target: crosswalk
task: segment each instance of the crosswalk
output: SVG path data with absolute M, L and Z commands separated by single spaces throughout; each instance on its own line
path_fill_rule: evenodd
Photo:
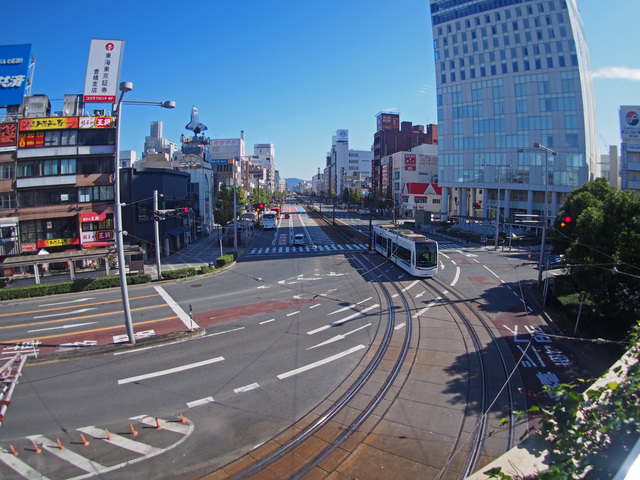
M 103 475 L 107 473 L 161 454 L 181 444 L 194 430 L 193 424 L 184 418 L 169 420 L 142 415 L 129 418 L 130 424 L 110 432 L 106 429 L 90 426 L 82 427 L 71 433 L 67 433 L 63 441 L 39 435 L 32 435 L 14 445 L 1 445 L 0 450 L 0 478 L 46 479 L 51 478 L 79 479 Z
M 368 250 L 368 245 L 363 243 L 351 244 L 332 244 L 295 246 L 281 246 L 258 248 L 253 248 L 246 252 L 250 255 L 261 255 L 280 254 L 301 253 L 338 252 L 357 251 L 364 251 Z
M 347 244 L 339 244 L 330 243 L 326 244 L 316 244 L 300 246 L 286 246 L 258 247 L 250 248 L 247 252 L 248 255 L 265 255 L 313 253 L 324 253 L 368 251 L 368 244 L 363 243 Z M 438 243 L 441 250 L 450 249 L 460 249 L 465 248 L 460 245 L 452 242 L 443 241 Z

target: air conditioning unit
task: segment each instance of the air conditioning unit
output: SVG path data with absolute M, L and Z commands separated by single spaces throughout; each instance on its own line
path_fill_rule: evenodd
M 24 116 L 28 118 L 39 117 L 46 117 L 50 115 L 51 105 L 48 96 L 44 95 L 32 95 L 24 98 Z
M 83 95 L 75 94 L 64 94 L 63 113 L 64 116 L 78 116 L 82 114 L 84 107 Z

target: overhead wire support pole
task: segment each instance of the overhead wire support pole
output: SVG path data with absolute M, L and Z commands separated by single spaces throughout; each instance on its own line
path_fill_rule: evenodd
M 544 205 L 543 226 L 538 272 L 537 286 L 539 287 L 542 282 L 543 258 L 545 247 L 547 230 L 548 218 L 548 154 L 557 155 L 556 151 L 539 143 L 534 143 L 534 148 L 542 149 L 545 153 L 545 167 L 544 172 L 545 192 Z

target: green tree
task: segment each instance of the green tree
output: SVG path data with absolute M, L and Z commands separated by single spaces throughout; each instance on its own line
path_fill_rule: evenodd
M 214 213 L 216 224 L 224 225 L 233 219 L 233 188 L 229 188 L 223 185 L 221 185 L 219 192 L 218 200 L 216 203 L 216 207 Z
M 584 292 L 600 318 L 616 321 L 610 326 L 625 331 L 640 317 L 640 200 L 637 194 L 631 191 L 617 191 L 602 177 L 572 191 L 559 211 L 550 238 L 556 253 L 565 253 L 571 276 L 579 292 Z

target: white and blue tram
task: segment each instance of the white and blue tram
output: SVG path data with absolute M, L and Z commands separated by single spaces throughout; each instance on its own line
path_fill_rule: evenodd
M 373 229 L 375 250 L 393 262 L 412 275 L 418 277 L 429 277 L 437 274 L 438 266 L 438 245 L 436 241 L 428 239 L 424 236 L 405 229 L 399 228 L 395 225 L 375 225 Z

